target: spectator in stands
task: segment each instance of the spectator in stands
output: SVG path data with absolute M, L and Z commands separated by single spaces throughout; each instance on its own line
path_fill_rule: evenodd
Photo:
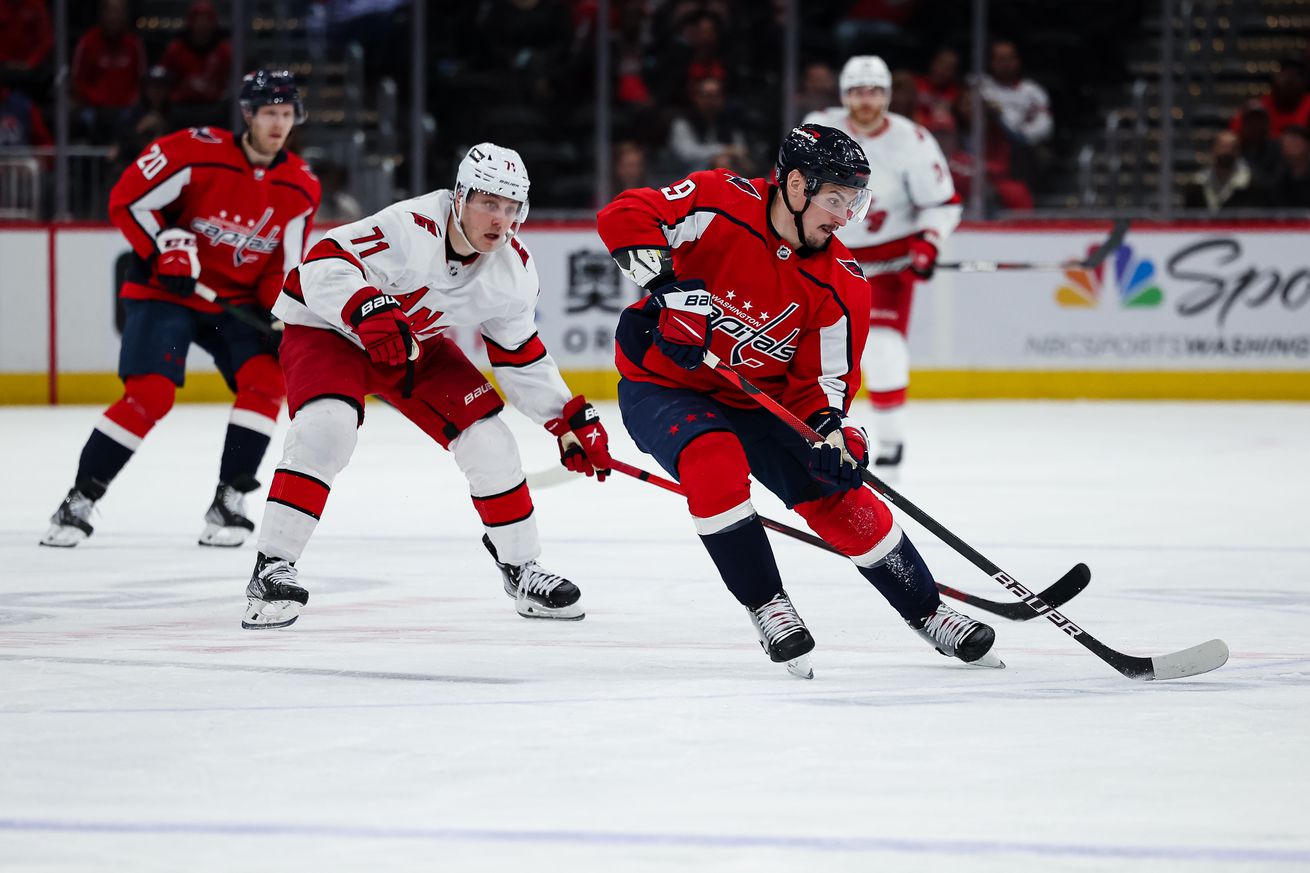
M 1268 112 L 1260 101 L 1253 101 L 1243 111 L 1238 118 L 1240 125 L 1238 132 L 1241 156 L 1251 170 L 1254 187 L 1266 191 L 1270 191 L 1283 163 L 1282 153 L 1278 142 L 1271 137 Z
M 137 103 L 121 112 L 115 124 L 115 144 L 111 150 L 110 161 L 120 173 L 127 163 L 143 152 L 150 142 L 180 127 L 174 122 L 171 101 L 172 81 L 168 70 L 159 64 L 149 69 L 142 84 L 140 98 Z
M 998 208 L 1018 210 L 1032 209 L 1034 202 L 1030 188 L 1016 172 L 1015 154 L 1024 148 L 1002 122 L 999 108 L 984 101 L 984 134 L 985 174 L 984 211 L 990 218 Z M 979 174 L 979 161 L 972 151 L 973 107 L 973 92 L 970 87 L 961 88 L 953 107 L 953 125 L 936 131 L 936 135 L 949 164 L 956 190 L 963 200 L 969 201 L 974 183 Z
M 746 139 L 742 131 L 723 119 L 725 101 L 723 80 L 713 77 L 705 77 L 693 81 L 689 86 L 691 109 L 675 118 L 670 129 L 668 149 L 679 165 L 678 172 L 684 175 L 698 170 L 722 166 L 726 166 L 748 176 L 753 168 Z M 714 163 L 715 159 L 723 160 L 725 156 L 729 159 L 724 163 Z
M 1031 146 L 1042 144 L 1052 136 L 1053 123 L 1049 107 L 1049 99 L 1045 89 L 1031 79 L 1023 78 L 1020 58 L 1015 44 L 1007 40 L 998 40 L 992 44 L 989 68 L 990 75 L 983 75 L 981 86 L 984 100 L 999 107 L 1001 120 L 1008 130 L 1023 142 Z
M 685 101 L 691 93 L 693 84 L 703 79 L 711 78 L 723 83 L 728 82 L 731 65 L 724 55 L 721 44 L 722 25 L 720 19 L 713 13 L 698 7 L 685 15 L 679 23 L 678 38 L 661 56 L 656 64 L 661 73 L 658 97 L 665 103 Z
M 1305 67 L 1297 59 L 1284 59 L 1272 78 L 1270 92 L 1259 99 L 1259 103 L 1264 107 L 1268 115 L 1269 135 L 1277 140 L 1288 125 L 1310 126 L 1310 96 L 1307 92 Z M 1233 119 L 1231 127 L 1234 132 L 1240 133 L 1244 119 L 1242 114 Z
M 195 0 L 187 10 L 184 33 L 169 43 L 160 62 L 170 73 L 174 84 L 171 98 L 181 121 L 190 125 L 219 124 L 224 121 L 228 108 L 225 101 L 232 59 L 231 43 L 220 34 L 217 12 L 210 0 Z
M 804 118 L 812 112 L 823 110 L 836 105 L 840 105 L 840 96 L 838 90 L 837 74 L 831 65 L 823 61 L 811 61 L 805 65 L 802 72 L 801 85 L 796 96 L 797 118 Z
M 0 68 L 0 148 L 11 147 L 47 147 L 53 145 L 53 140 L 37 106 L 25 94 L 10 87 L 16 80 L 23 78 L 22 71 L 12 68 Z M 43 165 L 50 166 L 50 158 L 42 158 Z
M 1310 209 L 1310 134 L 1305 126 L 1289 125 L 1283 129 L 1280 141 L 1283 163 L 1281 170 L 1275 179 L 1272 190 L 1271 206 L 1287 209 Z
M 959 77 L 959 56 L 952 48 L 941 48 L 933 56 L 929 64 L 927 74 L 916 78 L 916 98 L 923 125 L 933 131 L 952 128 L 955 122 L 953 108 L 961 88 Z
M 138 101 L 140 84 L 146 70 L 145 48 L 139 36 L 132 31 L 126 0 L 101 0 L 98 24 L 87 31 L 78 42 L 73 55 L 71 73 L 73 98 L 80 130 L 94 143 L 103 143 L 111 137 L 115 120 L 122 111 Z
M 0 0 L 0 67 L 21 73 L 32 74 L 47 58 L 53 45 L 53 34 L 47 0 Z
M 1259 191 L 1252 186 L 1252 175 L 1249 167 L 1240 155 L 1240 142 L 1238 136 L 1230 131 L 1221 131 L 1215 138 L 1208 167 L 1198 173 L 1195 179 L 1184 191 L 1184 206 L 1189 209 L 1203 209 L 1215 214 L 1221 210 L 1258 208 L 1264 205 L 1264 199 Z
M 650 183 L 648 172 L 646 149 L 640 144 L 629 139 L 614 144 L 611 157 L 612 177 L 611 189 L 613 194 L 633 188 L 649 187 Z

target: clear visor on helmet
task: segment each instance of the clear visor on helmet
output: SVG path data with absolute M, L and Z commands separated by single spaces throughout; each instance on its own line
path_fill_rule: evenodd
M 464 204 L 466 208 L 472 212 L 491 218 L 499 218 L 510 224 L 519 224 L 525 219 L 528 209 L 528 204 L 526 200 L 521 202 L 510 198 L 481 191 L 475 189 L 467 193 Z
M 871 200 L 870 192 L 866 189 L 849 187 L 825 182 L 820 186 L 819 190 L 808 198 L 811 204 L 846 223 L 862 221 L 866 216 Z

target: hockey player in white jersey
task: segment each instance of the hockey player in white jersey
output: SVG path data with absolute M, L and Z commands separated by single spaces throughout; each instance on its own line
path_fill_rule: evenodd
M 499 394 L 444 332 L 452 326 L 479 326 L 499 381 L 510 403 L 557 438 L 564 467 L 603 479 L 611 466 L 607 435 L 592 405 L 570 392 L 537 333 L 534 316 L 539 283 L 534 261 L 516 235 L 528 211 L 529 178 L 517 152 L 486 142 L 471 149 L 460 164 L 454 190 L 440 190 L 391 205 L 376 214 L 330 231 L 288 275 L 273 311 L 286 325 L 280 351 L 292 421 L 281 461 L 272 482 L 258 540 L 259 553 L 249 585 L 243 628 L 281 628 L 294 623 L 309 594 L 298 582 L 296 564 L 324 510 L 331 484 L 353 453 L 367 393 L 380 395 L 448 451 L 468 480 L 471 499 L 485 527 L 484 541 L 521 616 L 578 620 L 584 617 L 577 586 L 537 564 L 540 547 L 532 503 L 514 437 L 498 415 L 504 404 Z
M 896 470 L 903 456 L 905 438 L 904 409 L 909 379 L 909 357 L 906 339 L 915 283 L 932 277 L 940 247 L 961 221 L 961 206 L 946 161 L 933 136 L 909 119 L 887 111 L 891 95 L 891 75 L 885 63 L 876 56 L 852 56 L 838 76 L 843 106 L 811 113 L 804 122 L 832 126 L 849 133 L 864 148 L 871 170 L 868 188 L 872 196 L 865 222 L 848 224 L 836 234 L 861 263 L 869 280 L 871 291 L 870 330 L 862 361 L 863 379 L 874 409 L 873 421 L 877 446 L 875 465 Z

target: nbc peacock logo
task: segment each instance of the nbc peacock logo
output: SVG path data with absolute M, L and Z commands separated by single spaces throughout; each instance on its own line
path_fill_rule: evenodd
M 1163 294 L 1156 280 L 1156 268 L 1153 261 L 1146 257 L 1137 258 L 1131 246 L 1121 245 L 1113 256 L 1114 284 L 1118 291 L 1118 304 L 1121 309 L 1142 309 L 1158 307 L 1163 301 Z M 1066 282 L 1056 290 L 1056 301 L 1063 308 L 1093 308 L 1099 305 L 1105 285 L 1105 262 L 1094 269 L 1073 269 L 1065 271 Z

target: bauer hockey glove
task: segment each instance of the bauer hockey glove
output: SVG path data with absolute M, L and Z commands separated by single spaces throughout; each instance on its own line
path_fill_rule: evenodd
M 845 490 L 859 488 L 862 483 L 860 471 L 868 465 L 869 456 L 867 435 L 862 427 L 843 415 L 840 410 L 828 408 L 819 411 L 810 417 L 807 423 L 824 438 L 824 442 L 813 446 L 809 461 L 810 469 L 816 478 Z
M 372 362 L 381 365 L 403 365 L 409 359 L 411 347 L 411 332 L 410 325 L 395 298 L 371 286 L 365 286 L 354 294 L 343 309 L 342 320 L 350 325 L 363 344 Z
M 195 292 L 200 269 L 196 239 L 194 233 L 178 228 L 169 228 L 160 232 L 155 240 L 158 251 L 155 267 L 159 282 L 165 291 L 180 298 L 186 298 Z
M 931 231 L 925 231 L 909 239 L 909 271 L 916 276 L 925 280 L 930 279 L 934 273 L 938 257 L 937 235 Z
M 709 348 L 711 333 L 710 323 L 711 297 L 702 280 L 683 280 L 671 282 L 649 291 L 660 311 L 653 339 L 657 348 L 681 368 L 694 370 L 701 365 Z
M 565 404 L 560 417 L 547 422 L 545 428 L 558 439 L 562 465 L 569 470 L 589 476 L 595 474 L 600 482 L 611 472 L 612 462 L 608 446 L 608 436 L 596 410 L 581 394 L 574 397 Z

